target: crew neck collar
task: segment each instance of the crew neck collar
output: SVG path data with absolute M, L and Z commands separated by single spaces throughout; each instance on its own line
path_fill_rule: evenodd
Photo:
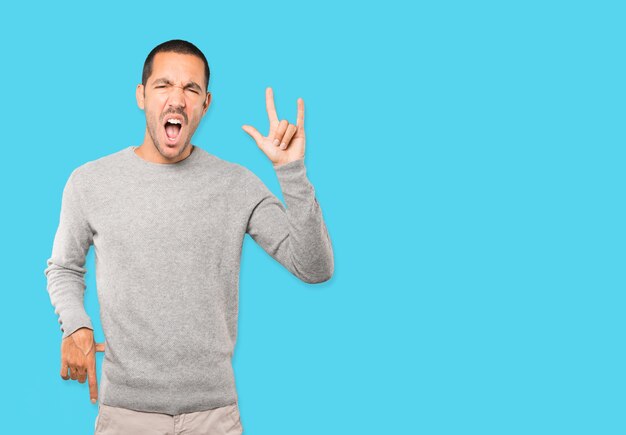
M 192 152 L 183 160 L 173 163 L 159 163 L 147 161 L 135 153 L 135 149 L 139 147 L 132 145 L 125 150 L 134 164 L 150 169 L 156 170 L 169 171 L 179 170 L 190 165 L 199 158 L 200 151 L 197 146 L 193 146 Z

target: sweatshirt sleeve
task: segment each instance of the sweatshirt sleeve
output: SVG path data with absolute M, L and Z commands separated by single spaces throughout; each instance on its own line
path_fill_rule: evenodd
M 84 307 L 84 292 L 86 285 L 84 280 L 86 256 L 93 241 L 93 233 L 83 213 L 75 183 L 76 169 L 70 176 L 64 188 L 59 223 L 54 240 L 51 257 L 47 261 L 47 268 L 43 271 L 47 278 L 47 288 L 51 302 L 55 308 L 55 312 L 59 317 L 60 328 L 63 333 L 62 338 L 69 336 L 79 328 L 86 327 L 94 330 L 91 321 Z
M 334 258 L 331 242 L 314 189 L 307 177 L 303 158 L 275 167 L 276 172 L 287 207 L 269 190 L 257 176 L 250 172 L 253 178 L 255 199 L 246 232 L 270 255 L 298 278 L 307 283 L 320 283 L 330 279 L 334 271 Z

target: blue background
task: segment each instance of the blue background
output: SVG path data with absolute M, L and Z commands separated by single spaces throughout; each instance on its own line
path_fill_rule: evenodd
M 299 2 L 145 2 L 128 2 L 66 5 L 9 2 L 0 14 L 2 114 L 2 255 L 3 296 L 0 416 L 5 433 L 91 434 L 98 407 L 89 402 L 88 385 L 60 379 L 60 329 L 45 287 L 44 270 L 58 222 L 63 185 L 74 167 L 142 141 L 146 121 L 133 96 L 146 54 L 158 43 L 175 38 L 191 40 L 205 52 L 211 67 L 212 104 L 192 142 L 222 158 L 247 166 L 282 198 L 271 164 L 240 126 L 248 123 L 267 133 L 264 87 L 274 87 L 279 117 L 295 122 L 297 97 L 303 97 L 306 107 L 307 167 L 332 238 L 336 262 L 333 280 L 316 286 L 300 282 L 246 236 L 241 270 L 239 335 L 234 362 L 245 434 L 626 434 L 624 359 L 624 220 L 625 112 L 624 9 L 619 2 L 564 1 L 376 3 Z M 88 258 L 86 305 L 102 342 L 92 249 Z

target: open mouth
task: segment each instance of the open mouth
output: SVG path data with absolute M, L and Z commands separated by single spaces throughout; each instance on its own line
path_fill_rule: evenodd
M 182 120 L 177 118 L 171 117 L 166 118 L 164 126 L 167 143 L 172 144 L 176 143 L 178 141 L 180 134 L 182 130 Z

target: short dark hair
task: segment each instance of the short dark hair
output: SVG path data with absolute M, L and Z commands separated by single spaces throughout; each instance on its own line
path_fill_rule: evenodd
M 153 61 L 155 55 L 160 52 L 170 52 L 193 55 L 199 58 L 203 61 L 205 69 L 205 86 L 207 93 L 210 75 L 210 70 L 206 58 L 200 49 L 190 42 L 178 39 L 174 39 L 162 43 L 156 46 L 148 55 L 144 63 L 142 78 L 142 83 L 145 88 L 148 79 L 152 73 Z

